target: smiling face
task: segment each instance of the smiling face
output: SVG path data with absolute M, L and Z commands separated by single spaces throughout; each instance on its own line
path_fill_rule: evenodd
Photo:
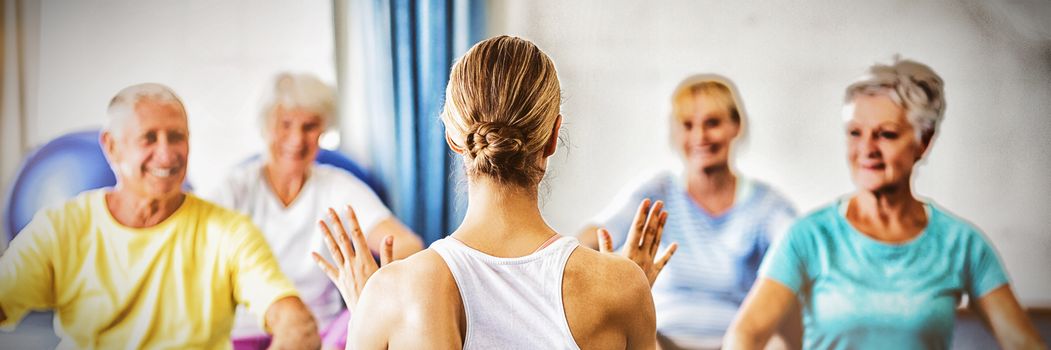
M 143 99 L 137 102 L 132 109 L 131 115 L 115 130 L 103 132 L 102 143 L 117 177 L 119 187 L 124 188 L 143 198 L 164 199 L 180 194 L 182 184 L 186 176 L 189 147 L 188 139 L 189 133 L 186 114 L 182 106 L 178 102 Z
M 676 118 L 673 122 L 672 131 L 673 145 L 682 155 L 688 172 L 706 172 L 717 168 L 728 167 L 731 148 L 740 130 L 740 123 L 733 118 L 725 99 L 721 99 L 709 93 L 685 94 L 679 98 Z
M 848 160 L 853 180 L 859 190 L 874 192 L 891 191 L 902 188 L 909 188 L 912 172 L 917 161 L 922 158 L 926 147 L 917 137 L 917 131 L 907 119 L 905 110 L 893 102 L 890 97 L 880 94 L 858 94 L 847 108 L 850 118 L 846 124 Z
M 320 137 L 325 128 L 324 120 L 318 113 L 299 109 L 286 109 L 278 105 L 274 110 L 274 114 L 269 118 L 266 132 L 268 139 L 269 163 L 273 168 L 297 173 L 304 174 L 314 162 L 320 148 L 319 143 Z

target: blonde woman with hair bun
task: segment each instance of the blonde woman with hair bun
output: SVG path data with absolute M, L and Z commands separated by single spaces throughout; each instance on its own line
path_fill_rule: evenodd
M 667 214 L 648 202 L 639 207 L 633 236 L 637 242 L 630 255 L 643 266 L 625 258 L 580 248 L 575 238 L 561 235 L 546 224 L 538 205 L 538 185 L 547 170 L 549 156 L 555 153 L 561 121 L 559 80 L 552 60 L 530 41 L 510 36 L 499 36 L 478 43 L 456 62 L 451 71 L 442 120 L 445 124 L 448 147 L 462 158 L 467 176 L 467 213 L 461 225 L 450 236 L 434 243 L 430 248 L 378 270 L 370 258 L 358 253 L 365 243 L 353 219 L 349 236 L 342 222 L 322 223 L 335 264 L 319 259 L 319 264 L 351 299 L 358 298 L 347 344 L 356 349 L 407 349 L 430 348 L 495 349 L 648 349 L 655 348 L 654 312 L 646 271 L 652 269 L 659 233 Z

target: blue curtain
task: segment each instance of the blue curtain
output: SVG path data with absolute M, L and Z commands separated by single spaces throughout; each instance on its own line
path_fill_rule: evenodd
M 394 149 L 374 153 L 379 175 L 390 189 L 392 211 L 428 244 L 451 233 L 462 220 L 465 202 L 458 187 L 462 181 L 462 167 L 457 156 L 447 148 L 444 138 L 444 129 L 439 119 L 450 69 L 455 60 L 481 38 L 483 7 L 479 0 L 373 0 L 371 14 L 382 17 L 370 19 L 376 36 L 389 45 L 389 61 L 383 62 L 382 53 L 374 53 L 380 57 L 375 63 L 381 73 L 369 81 L 381 81 L 375 86 L 392 89 L 389 98 L 377 101 L 389 101 L 394 105 L 390 113 L 393 120 L 373 128 L 374 149 L 385 145 Z M 388 45 L 375 45 L 382 49 Z M 382 84 L 387 78 L 390 84 Z

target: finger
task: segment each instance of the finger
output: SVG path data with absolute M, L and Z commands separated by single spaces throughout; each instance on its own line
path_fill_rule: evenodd
M 628 234 L 625 246 L 629 254 L 633 253 L 641 244 L 642 235 L 644 232 L 645 218 L 650 208 L 651 201 L 648 198 L 643 200 L 638 209 L 633 222 L 632 227 Z
M 328 209 L 330 218 L 337 227 L 337 231 L 336 242 L 347 261 L 354 258 L 357 252 L 352 247 L 344 225 L 341 219 L 334 209 L 330 207 Z
M 312 255 L 315 261 L 333 283 L 338 283 L 338 270 L 332 265 L 328 262 L 319 254 L 315 252 L 311 252 Z
M 385 266 L 393 261 L 393 246 L 394 238 L 391 234 L 384 237 L 383 243 L 383 247 L 380 254 L 381 266 Z
M 656 232 L 653 243 L 651 245 L 650 256 L 656 256 L 658 248 L 659 249 L 665 224 L 667 220 L 668 214 L 666 211 L 662 211 L 659 217 L 658 226 L 657 224 Z
M 329 228 L 327 223 L 322 220 L 318 220 L 318 225 L 324 236 L 325 243 L 333 258 L 336 264 L 342 266 L 345 260 L 342 254 L 340 249 L 337 245 Z
M 362 252 L 363 257 L 371 258 L 371 256 L 366 239 L 360 226 L 355 212 L 351 206 L 347 205 L 346 207 L 351 225 L 351 241 L 356 252 Z
M 678 245 L 677 243 L 672 243 L 656 261 L 654 264 L 654 268 L 655 274 L 659 274 L 660 272 L 668 262 L 677 249 Z
M 610 233 L 604 228 L 600 228 L 596 230 L 599 243 L 599 248 L 600 252 L 609 253 L 613 251 L 612 243 Z
M 639 248 L 646 253 L 651 253 L 653 244 L 660 218 L 659 218 L 663 208 L 663 201 L 657 200 L 651 208 L 647 216 L 641 243 Z

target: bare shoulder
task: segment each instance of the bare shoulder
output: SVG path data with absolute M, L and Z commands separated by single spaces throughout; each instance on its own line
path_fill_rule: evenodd
M 358 344 L 362 348 L 371 348 L 375 346 L 395 348 L 409 348 L 432 347 L 437 343 L 461 342 L 463 338 L 458 336 L 461 323 L 457 320 L 466 319 L 462 315 L 462 302 L 453 276 L 441 257 L 435 252 L 429 249 L 383 267 L 374 274 L 366 284 L 352 319 L 351 332 L 352 343 Z M 382 338 L 382 342 L 357 343 L 370 338 Z
M 568 323 L 575 340 L 585 348 L 622 348 L 638 343 L 647 333 L 654 337 L 655 314 L 647 278 L 642 270 L 633 262 L 627 259 L 613 254 L 603 253 L 581 247 L 575 250 L 566 265 L 563 280 L 563 301 Z M 643 338 L 643 342 L 652 341 Z
M 575 250 L 568 260 L 565 270 L 564 283 L 565 287 L 583 288 L 582 292 L 591 292 L 596 297 L 613 301 L 619 301 L 629 297 L 649 296 L 649 285 L 645 275 L 641 268 L 632 261 L 614 254 L 604 253 L 582 247 Z
M 362 293 L 362 304 L 373 299 L 365 299 L 370 297 L 396 301 L 393 305 L 398 310 L 403 310 L 415 307 L 426 307 L 433 304 L 434 299 L 442 299 L 447 296 L 455 296 L 459 301 L 459 292 L 450 270 L 439 255 L 435 252 L 429 249 L 420 252 L 402 260 L 395 261 L 381 268 L 369 279 Z M 360 305 L 360 307 L 367 307 L 371 305 Z

